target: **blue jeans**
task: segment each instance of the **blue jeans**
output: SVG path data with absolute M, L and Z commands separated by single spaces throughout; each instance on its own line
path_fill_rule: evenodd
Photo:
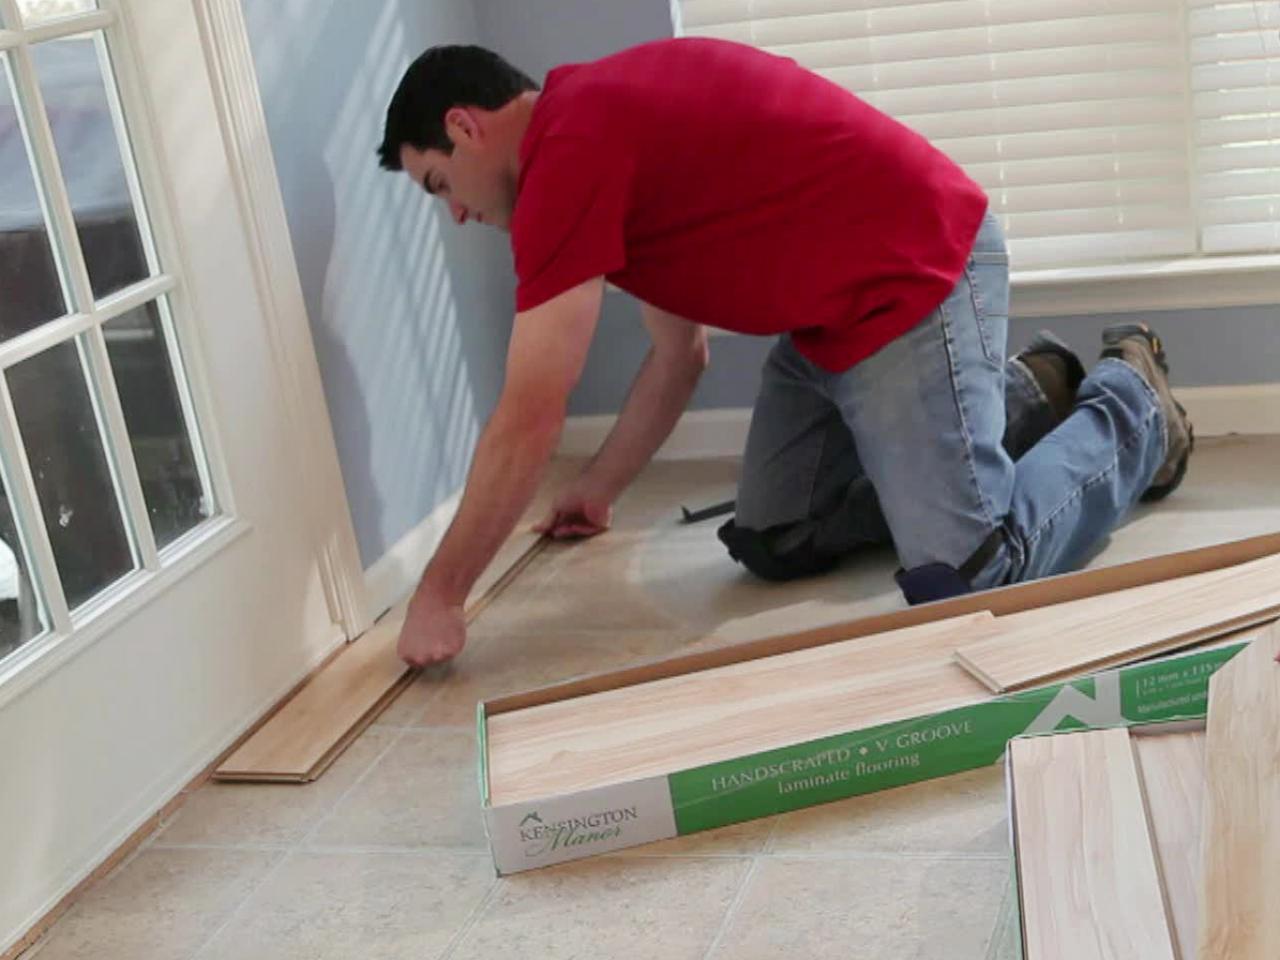
M 905 573 L 899 579 L 910 600 L 934 599 L 966 589 L 982 589 L 1063 572 L 1080 564 L 1136 503 L 1165 459 L 1165 423 L 1156 395 L 1135 369 L 1117 359 L 1102 359 L 1081 384 L 1071 415 L 1043 436 L 1027 438 L 1024 432 L 1044 423 L 1043 400 L 1023 369 L 1005 362 L 1009 290 L 1007 249 L 998 220 L 986 217 L 963 274 L 948 298 L 921 324 L 848 371 L 832 374 L 801 356 L 785 336 L 768 357 L 744 456 L 735 524 L 746 531 L 771 531 L 771 546 L 783 552 L 803 540 L 812 554 L 835 557 L 864 545 L 893 542 Z M 964 575 L 936 580 L 938 571 Z

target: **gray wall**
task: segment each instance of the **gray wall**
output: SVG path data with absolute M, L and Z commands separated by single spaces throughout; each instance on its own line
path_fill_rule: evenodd
M 362 558 L 370 565 L 462 483 L 475 440 L 499 390 L 514 293 L 507 238 L 491 231 L 455 228 L 439 204 L 428 204 L 406 178 L 378 171 L 374 154 L 387 101 L 407 64 L 430 44 L 481 41 L 477 12 L 471 0 L 243 0 L 281 185 Z

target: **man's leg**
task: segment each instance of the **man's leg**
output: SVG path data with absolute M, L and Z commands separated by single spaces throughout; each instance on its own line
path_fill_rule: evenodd
M 899 580 L 909 600 L 916 602 L 1051 574 L 1074 567 L 1147 490 L 1166 461 L 1166 416 L 1160 397 L 1134 365 L 1117 358 L 1103 359 L 1081 385 L 1072 414 L 1015 463 L 1001 444 L 1006 428 L 1003 355 L 1007 326 L 1008 277 L 1003 238 L 995 219 L 987 219 L 965 273 L 948 299 L 924 323 L 852 370 L 831 379 L 829 388 L 849 426 L 869 477 L 876 488 L 904 570 Z
M 875 492 L 862 469 L 849 429 L 815 377 L 815 368 L 797 352 L 788 337 L 783 336 L 774 345 L 763 368 L 761 387 L 753 412 L 739 483 L 735 517 L 720 528 L 719 535 L 733 558 L 764 579 L 786 580 L 818 573 L 835 565 L 842 556 L 862 546 L 890 543 L 889 534 Z
M 785 580 L 821 572 L 860 547 L 891 544 L 892 540 L 874 488 L 862 468 L 848 426 L 824 385 L 830 376 L 797 353 L 788 337 L 780 338 L 766 361 L 745 452 L 735 518 L 722 526 L 719 533 L 734 558 L 765 579 Z M 1068 412 L 1084 372 L 1074 354 L 1052 335 L 1041 333 L 1023 353 L 1007 362 L 1004 384 L 1007 424 L 1002 443 L 1015 459 L 1056 426 Z

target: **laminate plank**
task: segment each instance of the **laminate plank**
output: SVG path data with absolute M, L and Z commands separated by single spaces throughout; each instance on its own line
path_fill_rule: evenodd
M 407 600 L 393 608 L 370 629 L 343 648 L 295 692 L 293 696 L 220 764 L 213 774 L 214 779 L 267 782 L 308 782 L 319 777 L 358 735 L 388 706 L 415 675 L 396 655 L 396 646 L 407 608 Z M 466 605 L 466 622 L 473 622 L 502 590 L 528 565 L 548 541 L 530 529 L 548 507 L 558 482 L 579 466 L 574 460 L 554 462 L 533 504 L 525 514 L 517 531 L 506 541 L 473 588 Z
M 1010 746 L 1018 877 L 1027 960 L 1176 960 L 1133 750 L 1125 728 L 1014 740 Z
M 407 600 L 395 608 L 323 667 L 278 712 L 215 770 L 215 779 L 275 782 L 306 782 L 316 779 L 402 690 L 415 674 L 397 657 L 396 646 L 407 608 Z M 545 541 L 536 535 L 522 533 L 508 542 L 473 593 L 465 614 L 470 623 L 504 586 L 536 555 Z
M 1184 647 L 1280 616 L 1280 556 L 1269 556 L 1240 565 L 1002 617 L 1002 632 L 956 649 L 957 661 L 996 693 L 1003 693 L 1046 683 L 1071 675 L 1112 666 Z
M 539 705 L 490 716 L 487 721 L 490 799 L 496 806 L 661 774 L 988 699 L 985 689 L 952 662 L 950 654 L 957 641 L 986 635 L 996 627 L 996 619 L 985 612 Z
M 1273 960 L 1280 955 L 1280 913 L 1274 901 L 1280 886 L 1280 662 L 1280 625 L 1244 649 L 1210 678 L 1204 805 L 1201 907 L 1198 960 Z
M 1135 731 L 1132 737 L 1143 782 L 1148 814 L 1179 960 L 1195 960 L 1199 926 L 1201 869 L 1201 819 L 1204 793 L 1205 731 L 1188 731 L 1143 734 Z

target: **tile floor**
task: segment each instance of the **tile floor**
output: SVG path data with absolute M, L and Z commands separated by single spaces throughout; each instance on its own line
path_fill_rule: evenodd
M 493 876 L 478 812 L 471 713 L 477 699 L 677 651 L 734 619 L 807 601 L 804 616 L 846 617 L 897 606 L 889 555 L 867 557 L 813 582 L 776 586 L 750 582 L 720 553 L 712 522 L 686 528 L 673 523 L 678 504 L 701 505 L 733 495 L 733 461 L 655 465 L 621 507 L 615 532 L 591 543 L 549 550 L 475 623 L 468 648 L 456 664 L 423 674 L 318 783 L 307 786 L 208 785 L 196 792 L 154 838 L 88 894 L 26 955 L 41 960 L 219 960 L 363 958 L 736 958 L 1003 960 L 1018 956 L 1001 770 L 993 768 L 500 880 Z M 1205 441 L 1183 491 L 1163 508 L 1140 510 L 1093 561 L 1103 564 L 1280 529 L 1280 437 Z

